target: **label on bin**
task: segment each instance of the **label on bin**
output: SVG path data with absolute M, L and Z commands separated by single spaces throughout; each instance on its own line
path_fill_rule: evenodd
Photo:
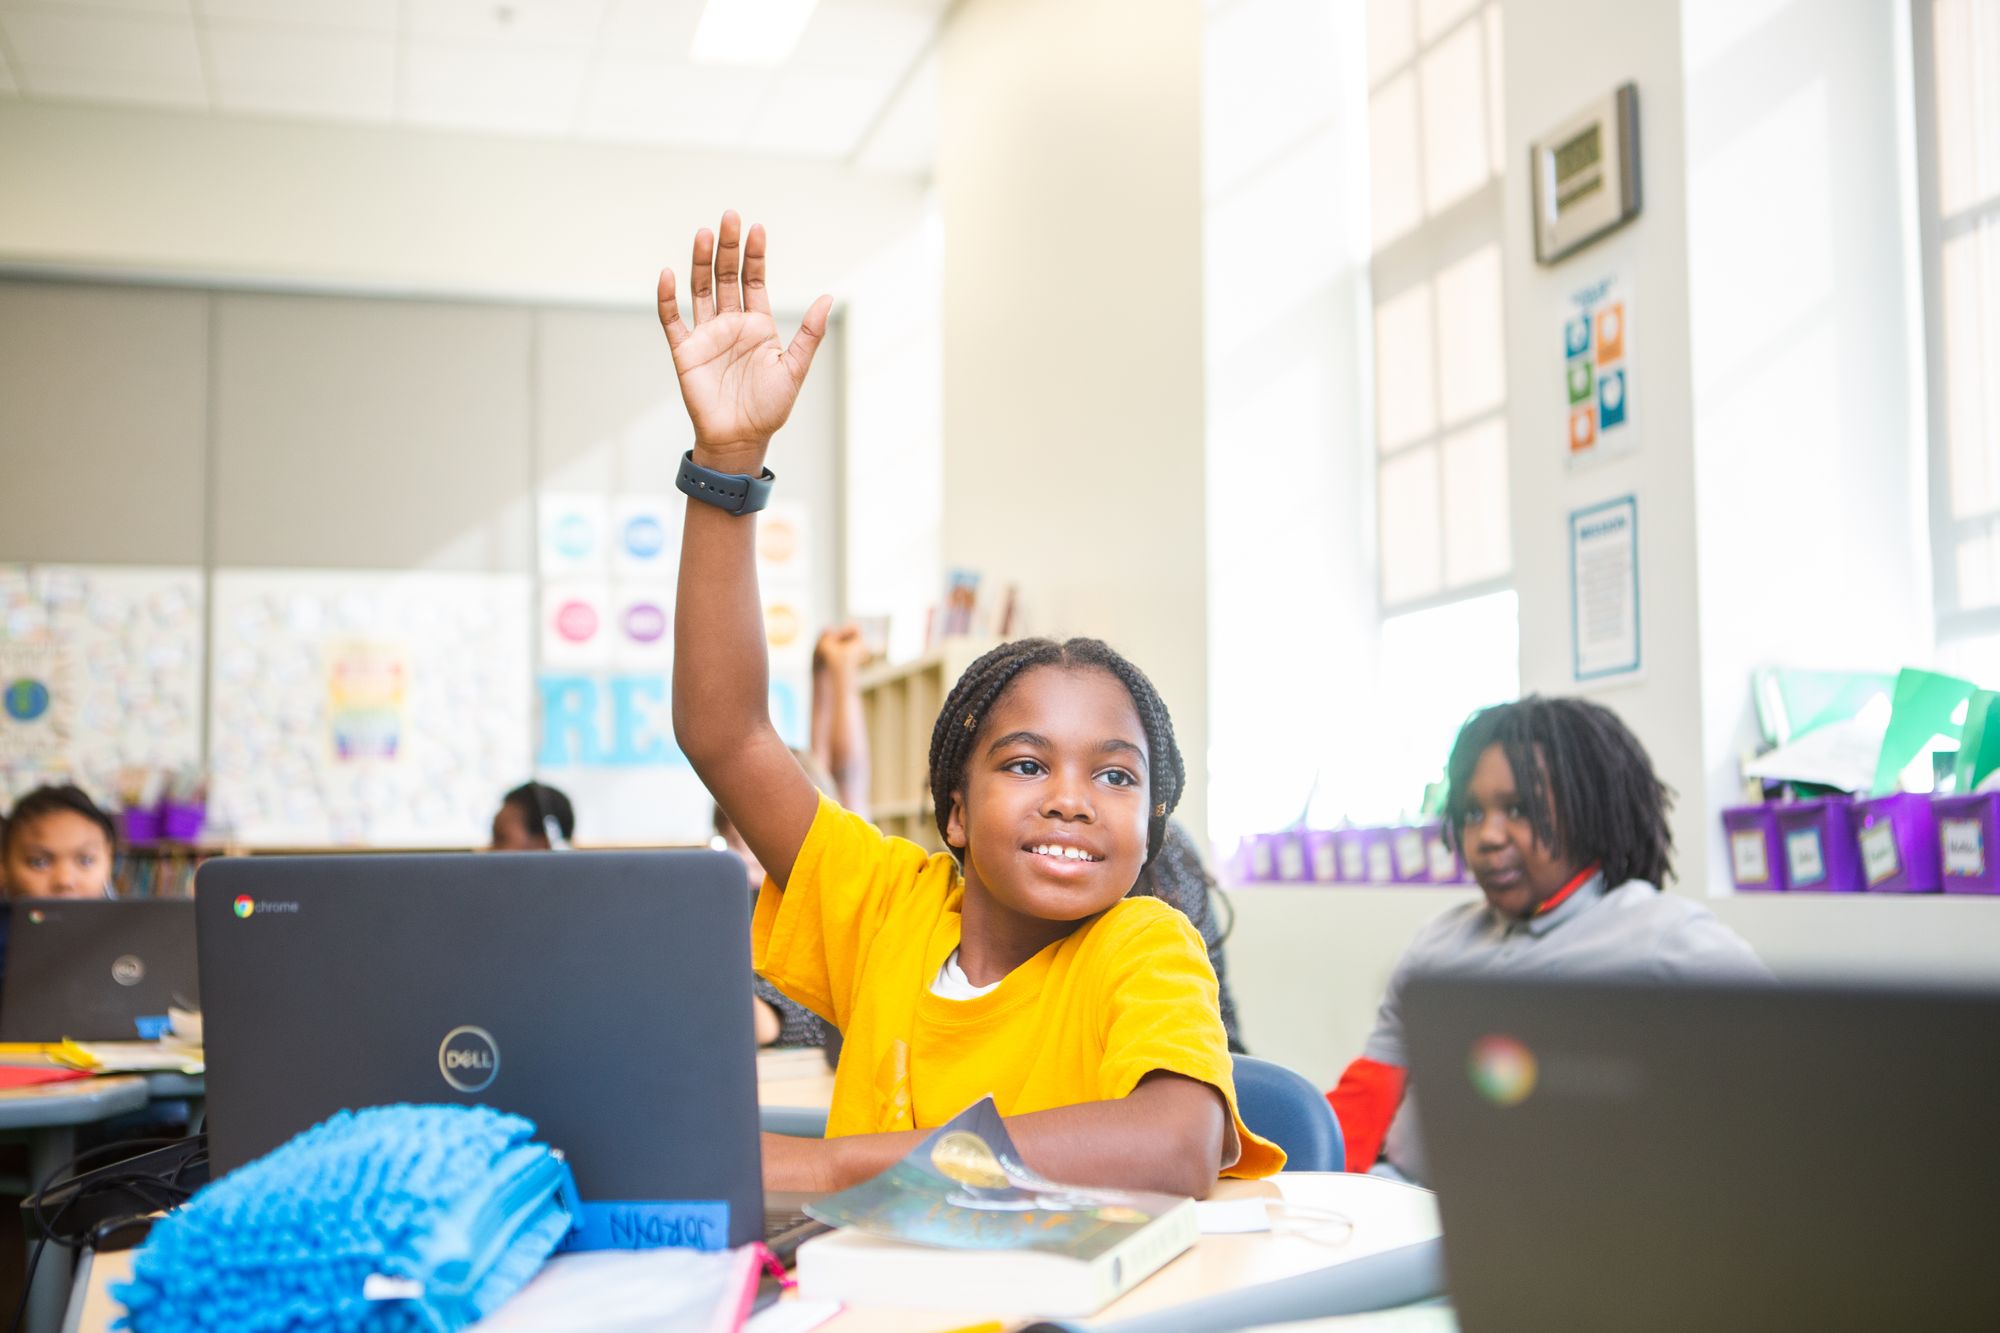
M 1790 832 L 1785 839 L 1790 881 L 1794 887 L 1816 883 L 1822 880 L 1826 873 L 1819 830 L 1811 828 Z
M 1256 878 L 1268 880 L 1272 875 L 1274 867 L 1271 849 L 1268 843 L 1260 839 L 1252 844 L 1251 852 L 1252 872 Z
M 1341 876 L 1345 881 L 1360 882 L 1365 878 L 1364 849 L 1359 842 L 1350 840 L 1341 844 Z
M 1431 881 L 1442 883 L 1453 881 L 1458 873 L 1455 857 L 1441 835 L 1433 833 L 1427 841 L 1427 852 Z
M 1734 880 L 1739 886 L 1769 883 L 1770 878 L 1765 837 L 1761 830 L 1741 830 L 1732 833 L 1730 840 Z
M 1944 875 L 1965 878 L 1983 878 L 1986 873 L 1982 825 L 1977 819 L 1946 819 L 1939 822 Z
M 1404 829 L 1397 832 L 1394 842 L 1395 873 L 1409 879 L 1425 872 L 1426 864 L 1422 832 L 1417 829 Z
M 1299 839 L 1295 837 L 1288 837 L 1278 845 L 1278 865 L 1280 879 L 1287 881 L 1299 881 L 1304 879 L 1304 855 Z
M 1367 870 L 1369 879 L 1376 884 L 1387 884 L 1393 882 L 1391 862 L 1391 850 L 1386 841 L 1376 841 L 1367 846 Z
M 1334 849 L 1331 842 L 1323 840 L 1313 845 L 1312 858 L 1312 873 L 1315 880 L 1321 882 L 1333 882 L 1336 878 Z
M 1863 830 L 1857 838 L 1863 861 L 1866 883 L 1872 887 L 1896 877 L 1902 870 L 1893 824 L 1885 821 Z

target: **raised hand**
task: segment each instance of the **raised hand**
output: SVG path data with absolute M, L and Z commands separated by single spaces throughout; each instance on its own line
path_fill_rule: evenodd
M 695 238 L 690 279 L 692 325 L 682 319 L 672 270 L 661 271 L 657 294 L 659 317 L 671 349 L 684 402 L 694 426 L 697 460 L 720 471 L 755 473 L 760 467 L 771 436 L 786 422 L 826 328 L 832 298 L 821 295 L 808 310 L 788 348 L 779 342 L 765 282 L 765 232 L 756 224 L 744 236 L 737 213 L 727 211 L 715 236 L 704 227 Z

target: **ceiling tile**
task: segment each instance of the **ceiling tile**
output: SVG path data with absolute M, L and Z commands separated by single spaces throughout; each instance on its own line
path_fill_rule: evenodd
M 852 153 L 894 87 L 888 79 L 848 75 L 794 73 L 785 69 L 774 79 L 771 91 L 759 114 L 747 145 L 757 151 L 840 158 Z
M 580 103 L 587 58 L 585 49 L 518 52 L 490 47 L 412 41 L 405 60 L 405 83 L 400 119 L 406 123 L 486 131 L 558 135 L 567 133 Z
M 86 12 L 6 11 L 0 17 L 14 56 L 24 69 L 47 67 L 87 73 L 163 78 L 191 75 L 199 82 L 202 72 L 191 18 L 177 20 Z
M 685 60 L 691 48 L 694 34 L 705 6 L 705 0 L 611 0 L 606 16 L 602 51 L 632 57 L 647 55 L 668 57 L 677 63 Z
M 21 87 L 33 97 L 161 106 L 204 108 L 208 106 L 207 90 L 199 75 L 157 75 L 85 71 L 27 65 L 16 75 Z
M 289 26 L 334 27 L 366 32 L 395 33 L 399 25 L 400 0 L 195 0 L 198 12 L 208 19 L 264 22 Z
M 605 55 L 599 60 L 577 130 L 582 136 L 612 140 L 669 144 L 725 150 L 743 145 L 757 125 L 757 109 L 764 100 L 772 77 L 764 72 L 692 67 L 667 61 Z
M 393 117 L 395 106 L 396 42 L 392 33 L 350 33 L 332 30 L 216 22 L 209 25 L 207 43 L 219 107 L 228 111 L 323 117 L 348 120 L 387 121 Z
M 929 43 L 938 22 L 938 12 L 926 5 L 879 0 L 821 0 L 784 69 L 794 71 L 862 73 L 887 72 L 898 79 Z
M 517 50 L 564 46 L 588 47 L 596 38 L 607 0 L 410 0 L 409 33 L 419 41 L 442 40 L 457 43 L 490 43 Z

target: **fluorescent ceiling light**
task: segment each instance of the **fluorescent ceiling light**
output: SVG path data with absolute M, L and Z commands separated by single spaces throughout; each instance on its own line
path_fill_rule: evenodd
M 814 9 L 816 0 L 708 0 L 692 41 L 691 60 L 702 64 L 773 67 L 783 64 L 792 53 Z

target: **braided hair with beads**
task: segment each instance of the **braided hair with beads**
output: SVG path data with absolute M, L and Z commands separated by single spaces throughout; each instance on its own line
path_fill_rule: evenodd
M 1012 683 L 1028 670 L 1041 666 L 1102 670 L 1121 682 L 1130 695 L 1145 734 L 1149 762 L 1148 791 L 1153 803 L 1149 812 L 1146 864 L 1160 851 L 1169 819 L 1185 787 L 1185 771 L 1168 709 L 1146 674 L 1100 640 L 1076 637 L 1059 643 L 1045 637 L 1008 642 L 982 655 L 963 672 L 946 699 L 934 727 L 929 756 L 930 789 L 939 836 L 949 845 L 947 826 L 952 796 L 964 786 L 967 765 L 982 722 Z

